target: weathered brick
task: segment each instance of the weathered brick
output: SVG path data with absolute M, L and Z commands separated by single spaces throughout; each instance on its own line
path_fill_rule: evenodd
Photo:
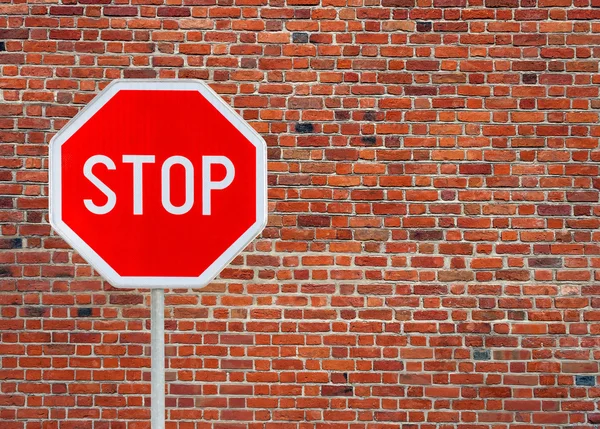
M 419 230 L 417 231 L 410 231 L 410 239 L 420 241 L 438 241 L 443 239 L 443 230 Z
M 309 39 L 309 37 L 308 33 L 298 32 L 294 32 L 292 35 L 292 41 L 295 43 L 308 43 Z
M 544 268 L 553 267 L 560 267 L 562 264 L 562 259 L 558 258 L 529 258 L 528 263 L 530 267 L 540 267 Z
M 490 360 L 491 358 L 491 351 L 489 350 L 474 350 L 473 353 L 473 359 L 476 360 Z
M 80 6 L 50 6 L 50 14 L 53 15 L 79 15 L 83 14 L 84 8 Z
M 132 6 L 106 6 L 102 8 L 104 16 L 137 16 L 139 13 L 139 8 Z
M 485 4 L 487 7 L 496 8 L 513 8 L 518 7 L 520 1 L 516 0 L 485 0 Z
M 295 126 L 295 131 L 299 133 L 312 133 L 314 129 L 314 125 L 311 123 L 296 123 Z
M 321 396 L 353 396 L 353 387 L 344 385 L 325 385 L 321 387 Z
M 492 173 L 492 168 L 491 164 L 460 164 L 460 173 L 468 175 L 487 175 Z
M 472 281 L 474 278 L 474 274 L 469 271 L 451 271 L 438 271 L 438 280 L 444 282 Z
M 577 375 L 576 378 L 576 385 L 581 386 L 595 386 L 595 376 L 583 375 Z
M 331 217 L 327 216 L 313 215 L 299 215 L 298 218 L 298 226 L 307 227 L 329 227 L 331 224 Z
M 572 207 L 568 205 L 540 205 L 537 210 L 539 215 L 544 216 L 567 216 L 571 214 Z
M 78 307 L 77 312 L 78 317 L 88 317 L 92 315 L 92 309 L 90 308 L 79 308 Z

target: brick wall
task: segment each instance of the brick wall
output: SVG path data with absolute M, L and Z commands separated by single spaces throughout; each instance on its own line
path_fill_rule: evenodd
M 262 134 L 269 144 L 270 221 L 262 236 L 210 286 L 201 291 L 167 293 L 168 415 L 170 429 L 263 429 L 522 428 L 592 427 L 599 423 L 600 289 L 599 125 L 600 1 L 592 0 L 424 0 L 186 0 L 78 1 L 16 0 L 0 3 L 0 368 L 0 419 L 3 429 L 149 428 L 149 294 L 112 289 L 51 231 L 47 218 L 47 143 L 55 132 L 114 78 L 204 78 Z

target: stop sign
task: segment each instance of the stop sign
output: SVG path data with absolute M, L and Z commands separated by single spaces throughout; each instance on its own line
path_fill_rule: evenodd
M 262 138 L 216 94 L 200 80 L 117 80 L 109 85 L 53 138 L 50 145 L 50 221 L 53 228 L 105 278 L 115 287 L 199 287 L 207 284 L 264 229 L 267 220 L 266 171 L 266 146 Z

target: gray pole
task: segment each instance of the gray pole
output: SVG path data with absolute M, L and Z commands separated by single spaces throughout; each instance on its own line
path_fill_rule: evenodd
M 164 429 L 165 425 L 165 375 L 164 362 L 165 358 L 164 333 L 164 289 L 152 289 L 151 294 L 151 399 L 151 429 Z

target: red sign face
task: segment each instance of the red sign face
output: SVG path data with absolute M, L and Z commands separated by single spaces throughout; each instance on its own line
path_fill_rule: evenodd
M 54 137 L 51 143 L 50 164 L 50 215 L 53 228 L 115 287 L 198 287 L 207 284 L 263 229 L 266 222 L 266 149 L 263 139 L 219 97 L 201 82 L 185 80 L 134 81 L 120 80 L 111 84 Z

